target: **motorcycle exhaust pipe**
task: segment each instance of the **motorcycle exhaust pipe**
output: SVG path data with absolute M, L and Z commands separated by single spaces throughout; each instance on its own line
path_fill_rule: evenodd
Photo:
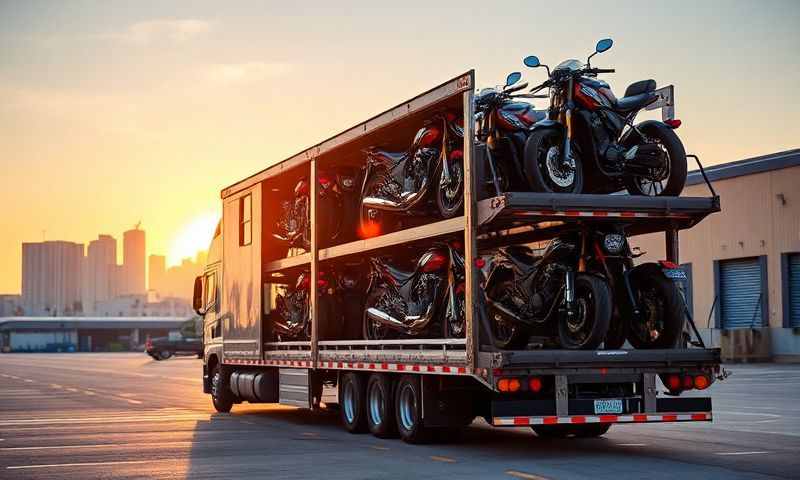
M 506 307 L 499 303 L 489 300 L 488 303 L 491 308 L 495 310 L 502 316 L 511 321 L 521 324 L 525 325 L 529 325 L 530 323 L 525 321 Z
M 430 322 L 433 317 L 433 309 L 431 304 L 424 315 L 418 315 L 406 316 L 404 322 L 395 318 L 388 314 L 373 307 L 368 308 L 366 312 L 369 318 L 387 327 L 405 332 L 412 335 L 420 333 Z
M 373 208 L 382 210 L 397 211 L 405 211 L 416 205 L 426 194 L 428 185 L 428 180 L 426 179 L 420 189 L 415 192 L 405 192 L 401 194 L 401 201 L 395 201 L 378 197 L 369 196 L 362 198 L 362 205 L 368 208 Z

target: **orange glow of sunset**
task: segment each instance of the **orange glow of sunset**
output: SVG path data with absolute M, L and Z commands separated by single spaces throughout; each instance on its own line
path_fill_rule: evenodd
M 220 218 L 218 213 L 214 212 L 210 212 L 195 218 L 181 226 L 176 236 L 172 239 L 167 257 L 167 265 L 176 265 L 180 263 L 182 259 L 189 257 L 194 258 L 197 252 L 201 250 L 207 250 L 211 241 L 213 233 Z

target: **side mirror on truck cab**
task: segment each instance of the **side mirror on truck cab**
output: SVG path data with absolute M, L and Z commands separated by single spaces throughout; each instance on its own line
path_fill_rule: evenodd
M 203 306 L 203 280 L 202 276 L 196 276 L 194 283 L 193 296 L 192 307 L 195 312 L 199 315 L 204 315 Z

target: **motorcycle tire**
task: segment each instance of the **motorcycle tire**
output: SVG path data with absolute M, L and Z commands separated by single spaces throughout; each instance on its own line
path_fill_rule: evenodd
M 464 201 L 464 168 L 463 159 L 447 160 L 450 166 L 451 175 L 457 183 L 455 194 L 455 198 L 451 201 L 447 200 L 448 194 L 446 187 L 441 184 L 442 168 L 438 169 L 437 175 L 435 177 L 436 184 L 434 192 L 436 203 L 439 213 L 442 218 L 447 219 L 454 217 L 460 213 L 463 207 Z
M 385 211 L 379 210 L 376 218 L 372 219 L 368 218 L 368 208 L 363 206 L 363 195 L 359 200 L 359 225 L 358 234 L 359 238 L 371 238 L 386 233 L 385 217 L 389 214 Z M 370 195 L 382 181 L 383 178 L 386 173 L 382 171 L 373 171 L 371 177 L 367 179 L 365 187 L 363 191 L 365 195 Z
M 624 180 L 627 191 L 632 195 L 643 196 L 679 196 L 685 185 L 687 174 L 687 159 L 684 147 L 680 139 L 671 128 L 665 125 L 655 122 L 642 124 L 639 128 L 646 136 L 654 140 L 664 148 L 668 156 L 668 172 L 666 184 L 659 193 L 655 183 L 651 183 L 653 190 L 645 189 L 641 182 L 641 177 L 633 176 L 626 176 Z M 629 148 L 634 145 L 625 145 Z
M 559 339 L 563 348 L 568 349 L 596 349 L 606 337 L 611 319 L 612 311 L 611 291 L 608 284 L 603 278 L 588 274 L 577 274 L 575 278 L 575 296 L 576 314 L 581 321 L 579 325 L 570 325 L 565 314 L 561 315 L 558 323 Z
M 563 145 L 564 141 L 563 133 L 557 129 L 549 128 L 536 130 L 529 136 L 524 149 L 524 162 L 525 174 L 531 191 L 551 193 L 582 193 L 584 178 L 581 159 L 576 146 L 572 148 L 575 167 L 573 181 L 568 185 L 561 186 L 553 180 L 547 165 L 547 155 L 551 148 Z
M 665 277 L 659 265 L 652 262 L 635 267 L 631 272 L 630 277 L 632 290 L 639 305 L 641 323 L 632 323 L 629 327 L 628 340 L 635 349 L 659 349 L 675 347 L 683 332 L 685 320 L 683 304 L 677 284 L 672 280 Z M 642 323 L 651 323 L 655 324 L 648 327 Z M 629 311 L 629 318 L 633 318 L 633 314 Z M 653 337 L 654 330 L 658 334 Z

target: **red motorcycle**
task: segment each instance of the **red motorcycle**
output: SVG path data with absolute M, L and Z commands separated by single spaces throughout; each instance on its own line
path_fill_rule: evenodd
M 564 61 L 551 71 L 534 56 L 525 57 L 524 64 L 530 67 L 544 66 L 548 72 L 548 80 L 530 90 L 534 93 L 549 87 L 551 102 L 548 119 L 535 124 L 525 146 L 525 167 L 529 181 L 540 191 L 560 193 L 610 193 L 626 188 L 631 195 L 662 196 L 679 196 L 684 186 L 687 173 L 686 151 L 673 129 L 680 127 L 680 120 L 669 119 L 664 122 L 649 120 L 634 124 L 636 113 L 659 100 L 654 79 L 632 83 L 627 89 L 623 98 L 616 99 L 607 82 L 595 79 L 599 73 L 614 73 L 614 69 L 593 68 L 590 64 L 591 56 L 609 50 L 613 44 L 611 38 L 598 41 L 595 51 L 584 64 L 574 59 Z
M 366 166 L 360 199 L 359 234 L 364 238 L 381 235 L 390 216 L 401 214 L 408 215 L 428 215 L 428 209 L 424 207 L 428 200 L 434 200 L 441 218 L 450 218 L 458 214 L 463 205 L 464 166 L 463 161 L 463 120 L 451 112 L 437 115 L 418 131 L 410 147 L 403 152 L 391 152 L 374 148 L 367 149 Z

